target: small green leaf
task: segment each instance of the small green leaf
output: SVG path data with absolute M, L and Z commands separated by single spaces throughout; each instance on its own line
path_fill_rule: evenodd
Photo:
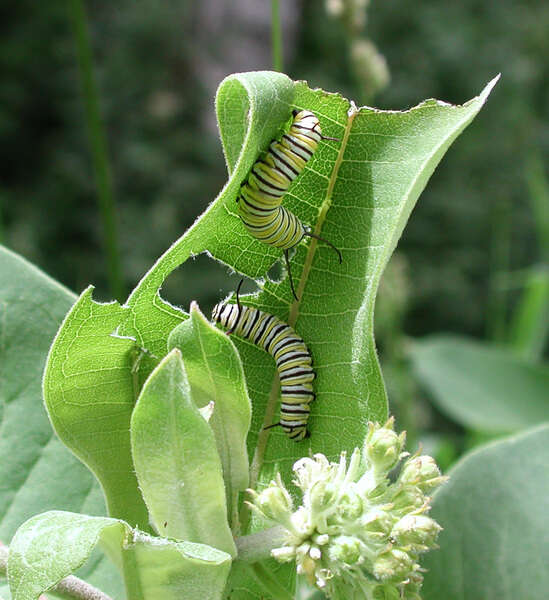
M 212 431 L 191 398 L 191 392 L 179 350 L 175 349 L 164 358 L 145 383 L 134 410 L 131 421 L 132 450 L 137 478 L 155 528 L 162 534 L 176 539 L 207 544 L 236 556 L 236 550 L 227 519 L 227 511 L 221 464 Z
M 421 380 L 431 392 L 433 401 L 446 414 L 459 423 L 467 427 L 488 432 L 511 432 L 549 420 L 549 366 L 532 364 L 507 349 L 455 336 L 438 335 L 411 342 L 409 353 L 414 368 Z
M 35 600 L 43 592 L 53 587 L 62 579 L 70 574 L 89 557 L 94 547 L 99 543 L 124 573 L 128 596 L 133 600 L 189 600 L 220 599 L 231 564 L 231 557 L 226 553 L 208 546 L 153 537 L 137 530 L 133 530 L 123 521 L 109 518 L 95 517 L 64 512 L 52 511 L 32 518 L 20 527 L 13 540 L 8 563 L 8 573 L 13 600 Z
M 133 553 L 138 569 L 140 580 L 140 589 L 143 600 L 221 600 L 231 565 L 231 555 L 206 545 L 188 542 L 178 542 L 139 534 L 134 537 L 134 542 L 128 549 Z
M 8 577 L 13 600 L 34 600 L 43 592 L 53 587 L 62 579 L 71 574 L 86 561 L 102 536 L 116 537 L 116 545 L 121 548 L 128 529 L 121 521 L 104 517 L 94 517 L 59 511 L 51 511 L 34 517 L 27 521 L 18 529 L 11 543 L 8 564 Z
M 91 287 L 84 291 L 65 319 L 51 348 L 44 377 L 44 397 L 53 426 L 61 439 L 90 469 L 99 479 L 105 494 L 110 515 L 127 521 L 146 531 L 149 527 L 147 510 L 139 491 L 131 457 L 129 423 L 135 400 L 135 394 L 132 371 L 135 360 L 135 340 L 114 335 L 125 311 L 118 303 L 102 304 L 93 301 Z
M 545 425 L 521 434 L 486 446 L 471 453 L 460 461 L 450 472 L 450 481 L 435 494 L 432 515 L 444 528 L 438 539 L 440 550 L 427 553 L 423 566 L 427 569 L 422 596 L 425 600 L 493 599 L 504 600 L 541 600 L 546 597 L 549 586 L 549 570 L 546 565 L 549 554 L 549 515 L 546 502 L 549 497 L 549 426 Z
M 223 467 L 223 473 L 228 503 L 228 513 L 233 524 L 236 519 L 234 512 L 237 508 L 238 493 L 246 489 L 249 483 L 249 469 L 246 445 L 246 439 L 250 424 L 251 412 L 251 405 L 246 388 L 243 369 L 236 347 L 226 335 L 208 322 L 197 307 L 193 302 L 190 313 L 192 317 L 173 330 L 168 340 L 169 350 L 175 347 L 180 348 L 191 388 L 193 400 L 199 408 L 213 402 L 213 413 L 209 423 L 214 433 L 218 451 Z

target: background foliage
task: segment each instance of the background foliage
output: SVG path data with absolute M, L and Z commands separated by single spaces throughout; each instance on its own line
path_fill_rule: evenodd
M 489 324 L 490 281 L 497 263 L 499 245 L 510 245 L 511 267 L 522 268 L 538 260 L 525 178 L 525 162 L 533 151 L 546 157 L 549 150 L 548 88 L 549 8 L 541 2 L 449 3 L 416 2 L 411 14 L 403 0 L 390 3 L 373 1 L 369 7 L 367 29 L 388 62 L 393 81 L 375 100 L 376 107 L 401 109 L 412 106 L 428 96 L 458 103 L 472 96 L 500 70 L 503 76 L 488 113 L 467 136 L 460 140 L 433 178 L 408 227 L 400 247 L 412 269 L 412 293 L 405 329 L 416 335 L 443 329 L 482 334 Z M 226 174 L 214 125 L 213 93 L 218 81 L 231 72 L 270 67 L 269 7 L 253 9 L 251 1 L 217 2 L 210 15 L 191 1 L 163 2 L 121 0 L 115 4 L 99 0 L 87 3 L 93 39 L 95 62 L 112 159 L 127 288 L 131 288 L 154 259 L 193 222 L 222 186 Z M 72 39 L 64 3 L 37 3 L 26 0 L 6 7 L 1 46 L 2 71 L 0 121 L 2 140 L 2 219 L 4 242 L 78 293 L 92 280 L 106 298 L 105 271 L 101 256 L 101 236 Z M 321 2 L 282 3 L 285 38 L 285 70 L 290 76 L 361 101 L 346 62 L 347 47 L 344 27 L 326 15 Z M 191 297 L 213 305 L 226 278 L 222 269 L 199 258 L 195 268 L 169 282 L 167 293 L 174 302 L 187 306 Z
M 412 12 L 404 1 L 369 3 L 365 31 L 387 62 L 392 81 L 374 97 L 367 97 L 350 63 L 350 33 L 343 23 L 328 16 L 321 1 L 281 2 L 285 69 L 289 76 L 380 108 L 405 109 L 430 96 L 458 104 L 471 97 L 500 70 L 503 76 L 480 120 L 452 148 L 423 193 L 383 279 L 376 314 L 376 336 L 392 411 L 396 412 L 399 426 L 408 430 L 412 446 L 419 438 L 446 468 L 470 446 L 549 418 L 545 395 L 549 293 L 549 187 L 546 182 L 549 151 L 549 38 L 549 7 L 541 2 L 510 0 L 480 4 L 470 0 L 457 4 L 417 1 Z M 241 0 L 107 2 L 86 1 L 93 44 L 94 62 L 111 159 L 126 290 L 132 288 L 159 255 L 177 238 L 217 195 L 227 177 L 215 123 L 213 97 L 218 82 L 231 72 L 271 68 L 269 3 Z M 77 294 L 91 282 L 97 286 L 96 299 L 111 299 L 73 39 L 66 4 L 23 1 L 4 7 L 0 45 L 0 123 L 1 147 L 0 240 Z M 226 269 L 202 255 L 175 272 L 163 287 L 163 296 L 186 309 L 190 300 L 197 299 L 205 313 L 236 284 Z M 524 409 L 517 413 L 516 394 L 507 403 L 505 393 L 527 381 Z M 103 507 L 95 486 L 88 500 L 84 489 L 73 505 L 92 503 L 91 513 Z M 22 515 L 7 511 L 1 526 L 7 541 Z M 485 357 L 490 367 L 477 369 L 482 378 L 471 381 L 471 356 Z M 25 474 L 33 468 L 31 443 L 23 471 L 14 462 L 6 465 Z M 39 446 L 52 435 L 41 413 Z M 439 332 L 476 337 L 476 342 L 455 337 L 422 337 Z M 60 314 L 44 320 L 53 333 Z M 506 377 L 513 385 L 501 384 L 502 356 Z M 441 372 L 453 377 L 452 393 Z M 5 419 L 17 416 L 1 404 Z M 20 510 L 32 515 L 30 500 Z M 67 306 L 74 296 L 63 290 Z M 2 497 L 10 507 L 10 490 Z M 67 468 L 83 469 L 70 461 Z M 491 342 L 508 346 L 503 351 Z

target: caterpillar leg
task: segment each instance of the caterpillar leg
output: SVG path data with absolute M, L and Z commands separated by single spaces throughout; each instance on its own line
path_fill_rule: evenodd
M 309 231 L 305 231 L 303 236 L 306 236 L 314 238 L 320 241 L 321 241 L 329 246 L 338 254 L 339 262 L 341 265 L 342 263 L 342 255 L 340 251 L 337 247 L 327 240 Z
M 289 259 L 289 252 L 288 250 L 284 250 L 284 255 L 287 269 L 288 273 L 291 290 L 294 297 L 298 302 L 300 300 L 297 296 L 295 289 L 291 272 L 291 269 Z
M 307 430 L 306 425 L 297 425 L 293 426 L 289 425 L 285 425 L 280 422 L 278 422 L 271 425 L 264 427 L 263 430 L 267 430 L 272 428 L 278 426 L 282 427 L 284 431 L 288 436 L 291 439 L 295 441 L 300 441 L 310 437 L 310 432 Z

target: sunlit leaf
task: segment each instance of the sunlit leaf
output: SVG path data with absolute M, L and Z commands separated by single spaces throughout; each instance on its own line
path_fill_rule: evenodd
M 235 523 L 238 494 L 249 486 L 249 467 L 246 446 L 246 439 L 250 425 L 251 407 L 245 383 L 243 370 L 239 355 L 234 345 L 228 337 L 209 323 L 195 305 L 191 307 L 191 318 L 175 328 L 170 335 L 168 342 L 169 348 L 178 347 L 184 356 L 185 370 L 188 376 L 194 402 L 200 407 L 211 405 L 214 411 L 208 422 L 214 433 L 218 451 L 223 467 L 223 474 L 227 496 L 229 518 Z
M 131 421 L 131 433 L 132 451 L 137 478 L 155 528 L 163 535 L 180 540 L 204 543 L 234 555 L 236 551 L 232 535 L 229 528 L 221 463 L 212 429 L 200 413 L 191 396 L 191 389 L 182 363 L 180 351 L 175 349 L 164 358 L 145 383 L 134 410 Z

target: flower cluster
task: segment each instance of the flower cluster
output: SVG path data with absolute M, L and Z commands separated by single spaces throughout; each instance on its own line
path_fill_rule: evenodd
M 436 546 L 435 542 L 441 527 L 425 514 L 429 511 L 429 493 L 445 480 L 432 457 L 417 454 L 411 457 L 403 450 L 406 434 L 396 435 L 391 418 L 384 426 L 371 424 L 362 452 L 355 448 L 348 465 L 344 452 L 338 463 L 331 463 L 321 454 L 299 460 L 294 465 L 295 483 L 303 493 L 302 505 L 295 510 L 291 497 L 279 477 L 259 494 L 253 492 L 253 508 L 263 516 L 283 526 L 287 532 L 285 545 L 272 551 L 273 557 L 282 562 L 296 560 L 298 573 L 305 575 L 331 598 L 350 600 L 357 599 L 377 600 L 402 599 L 417 600 L 423 579 L 418 561 L 420 554 Z M 406 457 L 396 481 L 391 482 L 388 475 Z

